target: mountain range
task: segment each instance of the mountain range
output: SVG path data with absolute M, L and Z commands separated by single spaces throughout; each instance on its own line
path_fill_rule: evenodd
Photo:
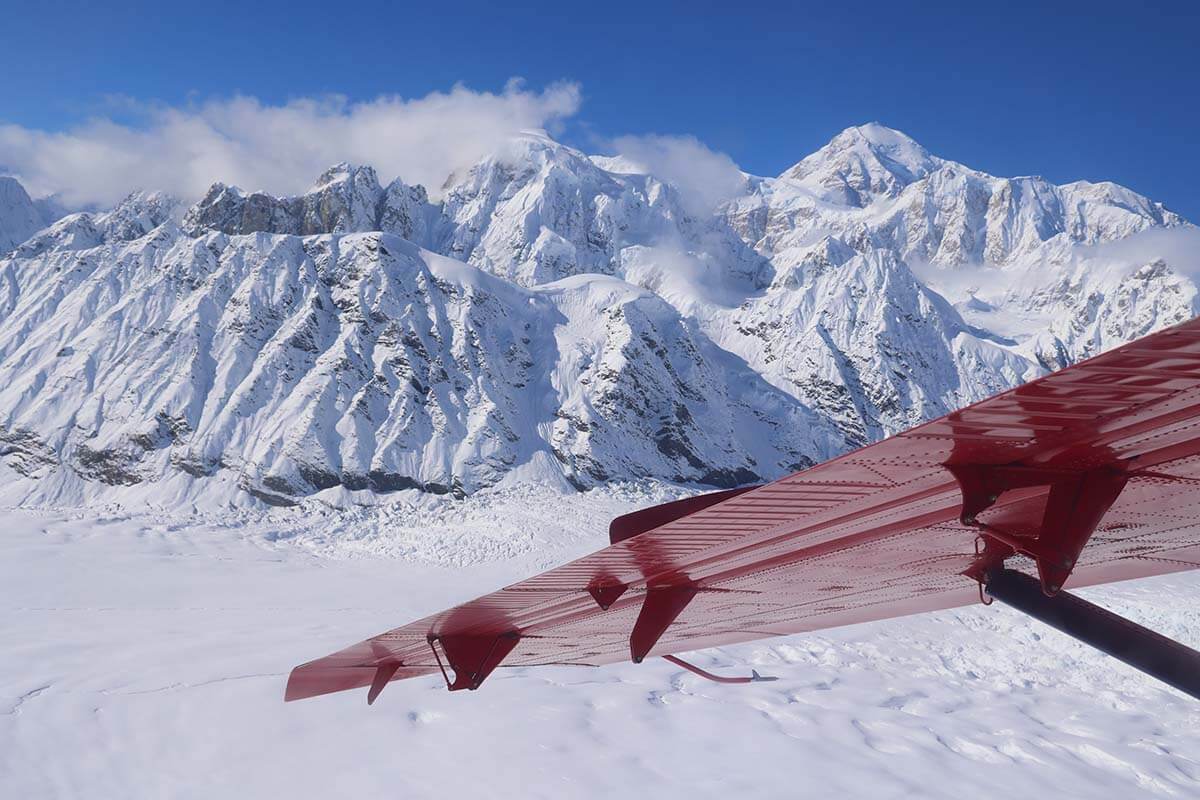
M 579 490 L 616 481 L 656 480 L 693 486 L 729 487 L 769 479 L 891 434 L 1197 313 L 1198 229 L 1161 205 L 1116 184 L 996 177 L 938 157 L 898 131 L 870 123 L 849 129 L 775 178 L 744 175 L 740 189 L 713 208 L 625 157 L 589 156 L 535 131 L 523 134 L 430 192 L 397 179 L 385 185 L 370 166 L 335 164 L 302 196 L 280 197 L 217 183 L 190 207 L 163 193 L 135 192 L 111 210 L 64 214 L 51 199 L 34 201 L 14 178 L 0 178 L 0 461 L 13 480 L 5 496 L 75 501 L 110 494 L 182 499 L 216 491 L 231 501 L 291 505 L 307 497 L 366 504 L 394 491 L 468 494 L 490 486 L 536 481 Z

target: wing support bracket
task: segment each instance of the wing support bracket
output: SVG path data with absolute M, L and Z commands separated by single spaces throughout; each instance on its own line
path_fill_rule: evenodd
M 1200 699 L 1200 652 L 1190 648 L 1067 592 L 1048 597 L 1042 592 L 1039 581 L 1023 573 L 1009 569 L 997 569 L 988 573 L 985 579 L 987 592 L 992 597 L 1049 625 L 1195 698 Z
M 391 660 L 380 663 L 377 667 L 370 686 L 367 697 L 367 704 L 372 705 L 390 681 L 401 666 L 401 662 L 396 660 Z
M 960 518 L 963 525 L 978 528 L 987 545 L 965 574 L 982 583 L 989 571 L 1002 567 L 1005 558 L 1018 553 L 1034 559 L 1043 591 L 1048 597 L 1059 592 L 1070 575 L 1083 549 L 1105 514 L 1123 490 L 1129 475 L 1111 467 L 1078 470 L 1013 464 L 1009 465 L 946 465 L 959 484 L 963 498 Z M 1044 511 L 1033 532 L 1007 530 L 1002 509 L 996 521 L 983 521 L 978 516 L 997 503 L 1007 491 L 1047 486 Z
M 607 610 L 629 589 L 626 584 L 614 582 L 595 582 L 588 587 L 588 592 L 601 610 Z
M 520 636 L 515 630 L 494 636 L 429 634 L 427 640 L 449 691 L 478 689 L 482 683 L 518 644 Z M 450 668 L 453 672 L 453 679 L 449 675 L 436 645 L 440 645 Z
M 694 584 L 683 584 L 648 587 L 642 607 L 630 637 L 631 660 L 635 663 L 641 663 L 661 637 L 691 601 L 699 589 Z

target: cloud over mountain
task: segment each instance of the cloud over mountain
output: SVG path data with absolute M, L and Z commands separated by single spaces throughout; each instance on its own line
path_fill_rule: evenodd
M 57 194 L 70 206 L 111 206 L 131 190 L 143 188 L 167 191 L 189 200 L 199 198 L 215 179 L 247 189 L 287 194 L 303 191 L 313 176 L 335 162 L 370 163 L 387 179 L 402 175 L 406 180 L 436 189 L 451 171 L 472 164 L 522 129 L 549 128 L 577 111 L 580 103 L 579 86 L 560 82 L 535 92 L 514 79 L 499 93 L 475 91 L 460 85 L 418 98 L 386 96 L 356 103 L 340 96 L 296 99 L 274 106 L 246 96 L 206 101 L 192 107 L 136 106 L 137 124 L 124 124 L 100 117 L 63 132 L 48 132 L 15 125 L 0 125 L 0 173 L 13 173 L 33 196 Z
M 640 167 L 639 171 L 659 177 L 678 187 L 693 213 L 700 214 L 710 213 L 717 205 L 736 196 L 746 188 L 746 177 L 732 159 L 727 154 L 710 149 L 694 136 L 651 135 L 628 135 L 619 137 L 612 142 L 614 149 L 631 164 Z

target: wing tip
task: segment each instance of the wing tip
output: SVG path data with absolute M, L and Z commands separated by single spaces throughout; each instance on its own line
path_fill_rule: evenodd
M 427 667 L 406 667 L 398 662 L 388 662 L 383 665 L 354 663 L 347 663 L 336 655 L 300 665 L 291 670 L 284 690 L 284 703 L 360 688 L 373 687 L 369 694 L 369 702 L 373 702 L 385 686 L 393 680 L 399 680 L 433 673 L 434 669 Z
M 304 682 L 302 673 L 303 665 L 292 668 L 290 672 L 286 684 L 284 694 L 284 702 L 291 702 L 314 696 L 317 694 L 308 689 L 303 686 Z
M 291 702 L 366 686 L 370 684 L 375 669 L 362 669 L 351 667 L 332 667 L 319 661 L 298 665 L 290 672 L 284 694 L 284 702 Z

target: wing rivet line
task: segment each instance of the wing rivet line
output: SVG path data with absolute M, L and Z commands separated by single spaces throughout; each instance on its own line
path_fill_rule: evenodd
M 617 544 L 685 517 L 760 487 L 761 486 L 747 486 L 734 489 L 706 493 L 658 505 L 616 517 L 611 521 L 609 530 L 610 544 Z

